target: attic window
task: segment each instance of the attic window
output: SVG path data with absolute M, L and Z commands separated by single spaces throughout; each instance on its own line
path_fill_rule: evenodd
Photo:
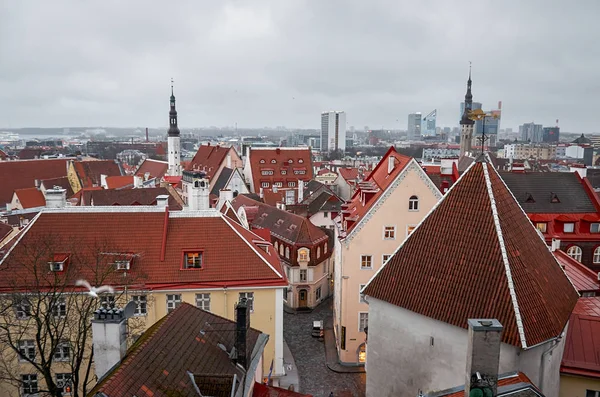
M 528 203 L 535 203 L 535 201 L 533 197 L 530 193 L 526 193 L 526 197 L 525 202 Z
M 58 254 L 54 254 L 52 260 L 48 262 L 49 267 L 51 272 L 60 272 L 64 271 L 65 266 L 68 262 L 69 256 L 69 254 L 60 253 Z
M 198 269 L 202 268 L 203 262 L 203 251 L 185 251 L 183 254 L 183 269 Z
M 260 164 L 264 164 L 267 162 L 263 159 L 261 159 L 260 162 Z
M 130 269 L 131 261 L 128 259 L 124 259 L 120 260 L 116 260 L 114 263 L 116 270 L 128 270 Z
M 281 169 L 281 175 L 286 175 L 287 174 L 287 170 L 283 169 Z
M 276 223 L 276 226 L 279 226 L 283 224 L 284 222 L 282 219 L 278 219 Z
M 292 158 L 291 160 L 290 158 L 288 161 L 289 164 L 292 164 L 293 162 Z
M 303 163 L 303 159 L 299 159 L 298 162 L 298 163 L 302 164 Z
M 294 187 L 296 186 L 296 182 L 295 181 L 291 181 L 289 182 L 288 183 L 288 187 Z
M 551 193 L 551 203 L 560 203 L 560 201 L 558 197 L 555 193 Z
M 278 162 L 274 159 L 272 159 L 271 162 L 272 164 L 276 164 Z

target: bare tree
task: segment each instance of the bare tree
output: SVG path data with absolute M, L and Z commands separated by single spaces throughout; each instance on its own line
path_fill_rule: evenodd
M 94 311 L 100 307 L 102 301 L 112 302 L 119 301 L 125 303 L 127 291 L 143 278 L 114 265 L 125 258 L 131 260 L 136 254 L 124 254 L 108 241 L 99 241 L 81 244 L 76 237 L 65 240 L 50 235 L 26 238 L 17 245 L 0 266 L 0 342 L 2 346 L 0 353 L 0 381 L 18 387 L 24 395 L 37 389 L 38 395 L 61 397 L 67 390 L 75 397 L 84 396 L 96 382 L 95 376 L 91 373 L 93 357 L 91 338 L 91 321 Z M 99 298 L 91 297 L 75 285 L 76 280 L 83 278 L 96 286 L 108 284 L 115 286 L 118 292 L 113 295 L 102 294 Z M 34 374 L 41 378 L 33 379 L 27 375 L 25 380 L 22 374 Z M 144 326 L 139 321 L 136 326 Z

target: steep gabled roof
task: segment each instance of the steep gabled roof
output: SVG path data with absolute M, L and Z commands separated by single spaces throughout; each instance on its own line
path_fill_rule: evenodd
M 0 207 L 11 201 L 13 193 L 17 189 L 35 187 L 35 180 L 62 177 L 67 175 L 67 159 L 45 159 L 43 160 L 6 161 L 0 162 Z
M 164 161 L 149 159 L 145 159 L 140 166 L 135 172 L 135 175 L 144 177 L 147 172 L 150 178 L 159 178 L 163 177 L 166 173 L 168 169 L 168 162 Z
M 66 190 L 67 197 L 71 197 L 74 194 L 71 185 L 68 180 L 68 177 L 64 176 L 65 177 L 52 178 L 41 180 L 40 185 L 43 185 L 45 189 L 53 189 L 56 185 Z
M 225 146 L 205 144 L 207 145 L 201 145 L 192 160 L 186 168 L 186 170 L 196 170 L 203 171 L 209 179 L 213 178 L 216 172 L 224 161 L 231 148 Z
M 210 194 L 214 195 L 218 197 L 220 192 L 220 190 L 224 189 L 227 185 L 231 176 L 235 172 L 239 172 L 236 168 L 236 170 L 230 168 L 224 167 L 219 175 L 212 188 Z
M 164 187 L 159 187 L 155 188 L 123 189 L 102 189 L 92 190 L 84 189 L 78 205 L 89 206 L 125 206 L 138 205 L 149 206 L 157 204 L 157 196 L 162 195 L 169 195 L 168 205 L 170 210 L 181 210 L 182 206 L 177 201 L 170 193 L 168 189 Z
M 85 160 L 83 161 L 77 161 L 73 162 L 75 171 L 81 183 L 84 188 L 88 187 L 99 186 L 101 185 L 101 175 L 112 176 L 121 176 L 121 170 L 118 164 L 111 160 Z
M 304 245 L 312 245 L 317 244 L 328 239 L 327 234 L 322 230 L 313 224 L 306 218 L 251 199 L 244 195 L 238 195 L 232 202 L 233 208 L 237 211 L 241 206 L 248 207 L 257 207 L 258 211 L 256 215 L 252 220 L 248 220 L 252 226 L 259 228 L 265 228 L 270 230 L 272 234 L 283 240 L 293 244 Z
M 493 167 L 485 162 L 476 161 L 442 199 L 382 268 L 375 275 L 364 290 L 365 294 L 429 317 L 467 329 L 467 318 L 496 318 L 504 325 L 503 342 L 525 348 L 559 336 L 565 327 L 578 295 L 556 260 Z
M 208 377 L 225 377 L 225 382 L 229 377 L 229 390 L 244 387 L 245 371 L 234 363 L 228 356 L 235 345 L 236 333 L 236 322 L 197 308 L 187 303 L 182 303 L 179 307 L 149 328 L 129 350 L 119 365 L 112 369 L 88 395 L 103 393 L 107 396 L 152 396 L 156 397 L 181 396 L 198 396 L 194 383 L 205 396 L 224 395 L 211 390 L 210 384 L 203 384 L 202 380 Z M 268 336 L 251 327 L 247 334 L 247 349 L 249 353 L 261 354 Z M 194 374 L 195 382 L 191 382 L 188 372 Z M 261 348 L 254 352 L 257 345 Z M 225 351 L 219 345 L 224 347 Z
M 42 207 L 46 205 L 45 198 L 43 194 L 39 189 L 35 187 L 20 189 L 16 189 L 15 193 L 23 209 Z
M 582 297 L 578 301 L 570 320 L 563 355 L 561 366 L 561 373 L 600 379 L 600 297 Z
M 574 172 L 543 172 L 521 173 L 504 172 L 500 175 L 523 209 L 528 213 L 593 213 L 598 211 L 593 203 L 594 198 L 589 195 L 584 186 L 584 181 Z M 553 197 L 558 198 L 552 201 Z

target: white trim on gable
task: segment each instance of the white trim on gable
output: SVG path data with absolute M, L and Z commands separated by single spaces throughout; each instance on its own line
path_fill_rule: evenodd
M 15 238 L 18 238 L 15 242 L 6 253 L 0 260 L 0 265 L 2 265 L 3 264 L 5 259 L 8 258 L 11 253 L 15 247 L 19 244 L 22 239 L 32 226 L 35 223 L 42 213 L 43 212 L 39 212 L 27 225 L 21 232 L 15 235 L 11 238 L 4 244 L 2 246 L 6 245 L 10 242 Z

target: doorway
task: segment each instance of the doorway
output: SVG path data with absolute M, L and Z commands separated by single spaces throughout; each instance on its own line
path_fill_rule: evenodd
M 299 292 L 299 307 L 302 308 L 306 308 L 307 306 L 307 295 L 308 297 L 307 290 L 305 289 L 300 289 Z

